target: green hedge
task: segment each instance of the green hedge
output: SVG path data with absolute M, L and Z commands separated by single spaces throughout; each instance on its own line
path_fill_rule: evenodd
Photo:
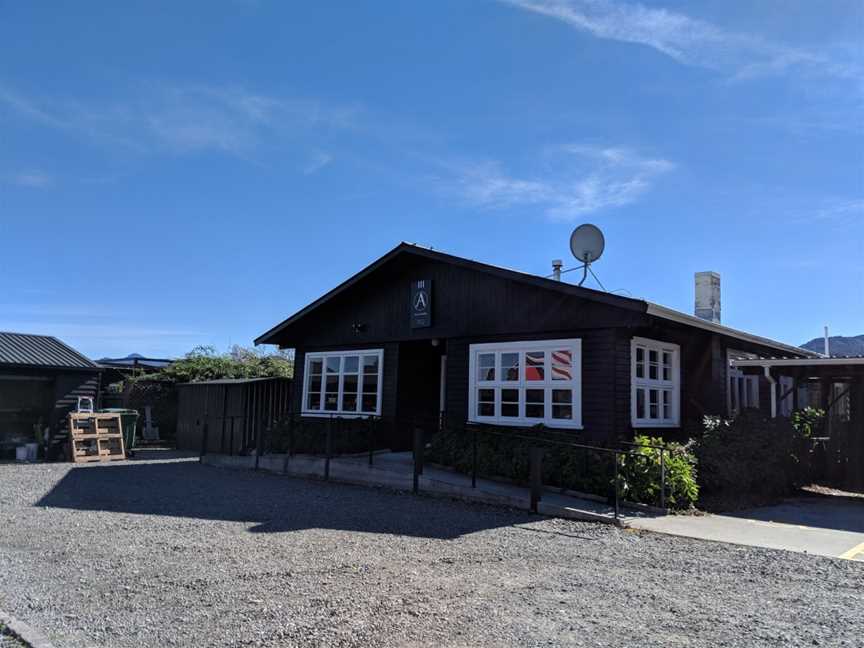
M 520 439 L 506 434 L 496 434 L 486 430 L 477 433 L 477 474 L 491 478 L 504 478 L 527 484 L 529 480 L 529 451 L 532 446 L 545 448 L 542 478 L 544 485 L 607 497 L 614 497 L 614 454 L 605 451 L 556 445 L 553 440 L 560 437 L 539 426 L 528 430 L 519 430 Z M 660 484 L 659 451 L 642 447 L 619 459 L 620 496 L 631 501 L 655 505 L 659 502 Z M 667 456 L 667 505 L 683 509 L 692 506 L 699 494 L 695 479 L 695 458 L 684 446 L 672 445 Z M 465 474 L 472 473 L 472 434 L 470 430 L 457 429 L 439 432 L 432 439 L 426 454 L 426 461 L 450 467 Z M 650 442 L 663 445 L 662 439 L 650 439 L 641 436 L 643 443 Z
M 746 410 L 730 421 L 712 417 L 705 418 L 703 435 L 695 451 L 700 465 L 700 481 L 703 497 L 702 506 L 709 509 L 733 509 L 773 502 L 807 481 L 810 455 L 807 433 L 785 418 L 766 419 L 758 410 Z

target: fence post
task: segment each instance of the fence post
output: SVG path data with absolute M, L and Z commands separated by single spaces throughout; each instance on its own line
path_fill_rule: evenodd
M 415 426 L 413 435 L 414 457 L 413 484 L 413 491 L 416 495 L 419 491 L 419 477 L 423 474 L 424 454 L 424 434 L 422 429 Z
M 234 452 L 234 431 L 236 416 L 231 416 L 231 424 L 229 446 L 229 453 L 228 451 L 229 456 L 233 456 Z
M 325 481 L 329 481 L 330 469 L 330 462 L 332 451 L 332 436 L 333 416 L 331 415 L 328 420 L 326 431 L 325 450 L 325 472 L 324 477 Z
M 666 481 L 665 458 L 665 448 L 661 447 L 660 452 L 660 508 L 665 509 L 666 507 Z
M 478 453 L 477 442 L 477 427 L 473 425 L 472 430 L 472 488 L 476 488 L 477 476 Z
M 530 507 L 532 512 L 538 513 L 538 504 L 542 496 L 542 462 L 544 449 L 540 447 L 531 447 L 529 451 L 530 485 Z
M 202 459 L 207 452 L 208 446 L 208 423 L 206 418 L 205 418 L 202 431 L 202 442 L 200 456 Z
M 293 456 L 294 448 L 294 416 L 289 413 L 288 445 L 287 454 L 289 458 Z
M 368 419 L 368 447 L 369 445 L 368 463 L 370 467 L 373 465 L 374 449 L 374 428 L 375 420 L 373 416 Z
M 618 521 L 619 515 L 619 454 L 616 450 L 613 455 L 614 459 L 614 518 Z
M 262 437 L 262 426 L 260 420 L 256 421 L 255 440 L 255 464 L 254 469 L 257 471 L 259 468 L 259 460 L 261 455 Z

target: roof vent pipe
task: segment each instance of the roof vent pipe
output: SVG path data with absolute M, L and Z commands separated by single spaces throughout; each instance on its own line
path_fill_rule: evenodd
M 563 265 L 563 261 L 559 259 L 552 260 L 553 276 L 554 281 L 561 281 L 561 273 Z
M 721 323 L 720 278 L 718 273 L 711 271 L 695 272 L 695 316 L 702 319 L 717 324 Z
M 824 328 L 824 357 L 830 357 L 830 348 L 829 333 L 829 329 L 827 325 Z

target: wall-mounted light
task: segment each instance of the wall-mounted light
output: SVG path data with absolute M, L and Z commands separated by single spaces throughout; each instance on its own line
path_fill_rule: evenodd
M 434 347 L 438 347 L 440 343 L 439 339 L 435 338 L 434 337 L 431 341 L 431 345 Z

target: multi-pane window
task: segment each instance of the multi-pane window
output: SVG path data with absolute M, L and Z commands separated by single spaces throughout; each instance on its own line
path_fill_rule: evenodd
M 471 421 L 523 426 L 532 426 L 540 423 L 555 427 L 581 428 L 581 339 L 567 339 L 470 345 L 469 373 L 471 377 L 469 403 Z
M 759 398 L 759 375 L 746 375 L 742 370 L 730 368 L 728 372 L 729 379 L 728 396 L 729 412 L 730 416 L 734 418 L 743 410 L 749 408 L 758 408 L 760 403 Z
M 631 346 L 632 370 L 632 425 L 640 427 L 678 426 L 680 417 L 680 350 L 677 345 L 641 338 L 633 338 Z
M 373 350 L 328 352 L 307 354 L 305 360 L 305 374 L 303 400 L 303 413 L 314 415 L 324 414 L 351 415 L 380 415 L 382 359 L 383 350 Z

